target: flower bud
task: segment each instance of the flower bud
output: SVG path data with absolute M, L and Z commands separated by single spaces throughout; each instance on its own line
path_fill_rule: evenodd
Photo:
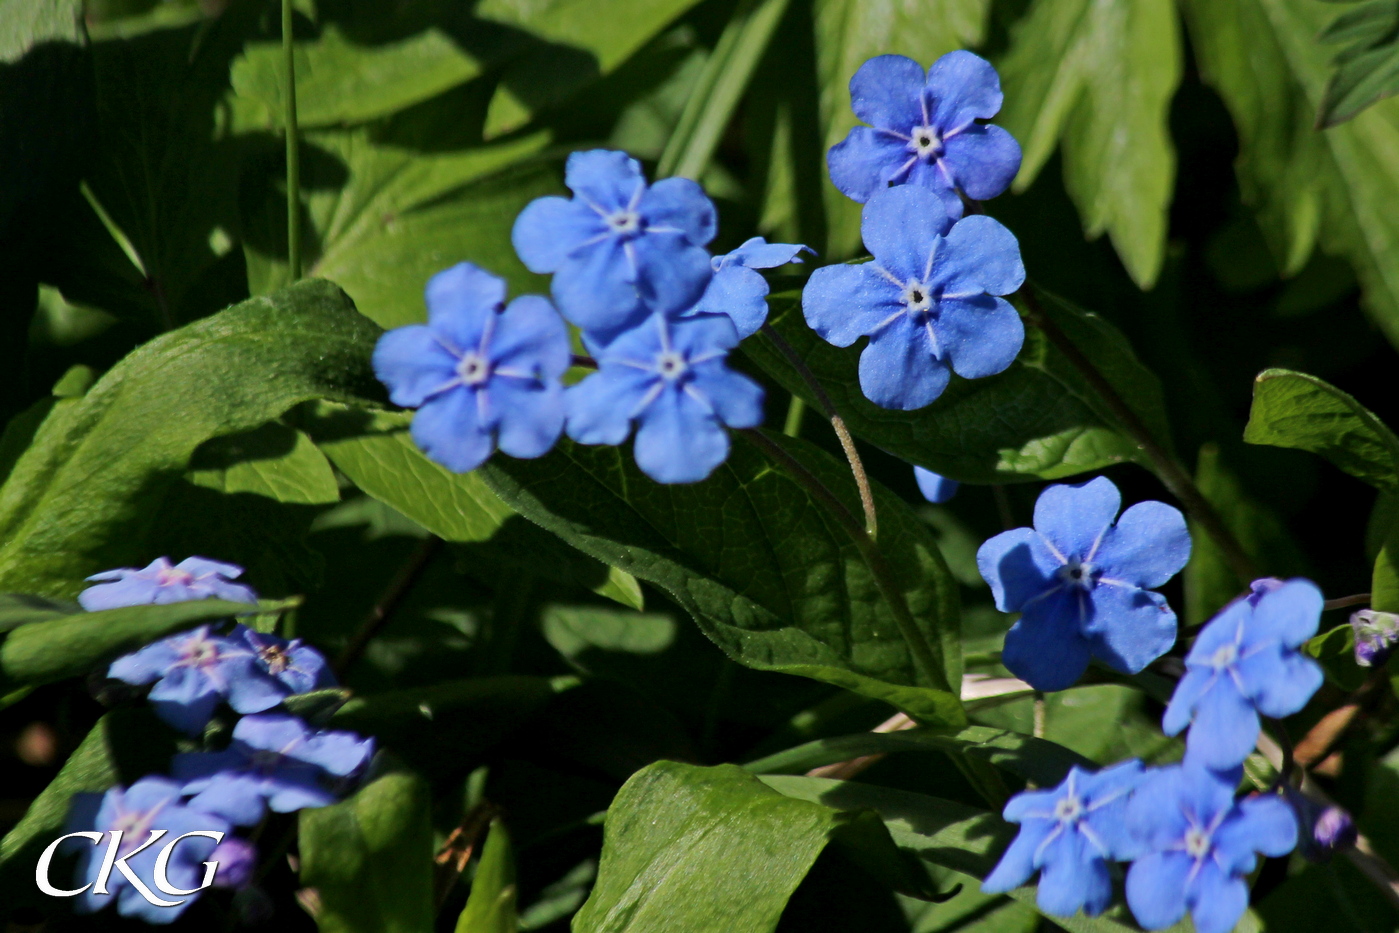
M 217 862 L 218 866 L 213 885 L 218 888 L 241 889 L 247 886 L 251 881 L 255 872 L 257 863 L 257 848 L 251 843 L 238 837 L 227 837 L 217 845 L 209 857 L 209 861 Z
M 1349 619 L 1355 638 L 1355 656 L 1357 664 L 1364 667 L 1383 665 L 1399 641 L 1399 615 L 1367 609 L 1354 612 Z
M 1311 862 L 1326 862 L 1335 852 L 1354 846 L 1359 832 L 1348 811 L 1336 805 L 1323 803 L 1307 796 L 1293 786 L 1286 786 L 1283 794 L 1296 813 L 1299 827 L 1298 853 Z

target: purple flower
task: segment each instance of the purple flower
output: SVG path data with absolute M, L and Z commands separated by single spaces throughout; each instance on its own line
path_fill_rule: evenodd
M 956 493 L 960 487 L 960 483 L 942 476 L 917 465 L 913 467 L 916 482 L 922 495 L 931 503 L 940 504 L 949 501 Z
M 258 632 L 240 624 L 236 626 L 232 636 L 235 641 L 240 640 L 252 651 L 260 668 L 283 685 L 289 694 L 300 694 L 336 685 L 336 680 L 324 656 L 316 649 L 304 644 L 301 639 L 283 639 L 275 635 Z
M 1091 654 L 1121 673 L 1136 673 L 1171 648 L 1176 639 L 1176 617 L 1163 596 L 1153 591 L 1179 572 L 1188 561 L 1191 544 L 1185 520 L 1177 509 L 1153 500 L 1134 505 L 1117 517 L 1122 502 L 1116 486 L 1103 476 L 1082 484 L 1048 486 L 1035 505 L 1034 528 L 1016 528 L 983 542 L 976 558 L 981 574 L 991 587 L 998 610 L 1022 614 L 1005 638 L 1002 661 L 1014 674 L 1041 690 L 1061 690 L 1075 683 L 1084 672 Z
M 985 893 L 1005 893 L 1027 882 L 1037 870 L 1041 873 L 1036 900 L 1041 910 L 1056 916 L 1070 916 L 1081 910 L 1094 917 L 1108 907 L 1113 893 L 1107 862 L 1116 859 L 1129 843 L 1124 821 L 1129 795 L 1141 782 L 1143 774 L 1140 762 L 1133 760 L 1093 773 L 1074 766 L 1063 783 L 1051 790 L 1027 791 L 1016 795 L 1007 803 L 1003 815 L 1006 820 L 1022 824 L 1018 834 L 981 886 Z
M 829 151 L 828 164 L 833 184 L 849 197 L 862 203 L 887 185 L 920 185 L 936 193 L 949 217 L 961 217 L 962 206 L 957 189 L 980 201 L 1001 194 L 1014 178 L 1021 164 L 1021 148 L 1010 134 L 997 126 L 978 124 L 976 119 L 993 117 L 1000 109 L 1003 98 L 995 68 L 978 56 L 960 49 L 942 56 L 925 74 L 917 61 L 898 55 L 882 55 L 865 62 L 850 80 L 851 108 L 868 126 L 855 127 L 846 138 Z
M 192 832 L 228 833 L 230 827 L 224 819 L 181 803 L 179 785 L 163 778 L 147 777 L 127 788 L 113 787 L 104 794 L 76 794 L 66 832 L 90 831 L 123 833 L 117 853 L 118 858 L 136 852 L 127 862 L 135 882 L 118 869 L 109 872 L 105 894 L 98 893 L 96 883 L 103 866 L 110 836 L 93 846 L 76 839 L 64 844 L 79 851 L 77 885 L 94 884 L 76 899 L 81 912 L 95 912 L 115 901 L 119 915 L 139 918 L 151 924 L 171 924 L 199 895 L 172 895 L 157 888 L 155 866 L 162 851 L 181 835 Z M 184 839 L 174 846 L 165 875 L 172 887 L 190 891 L 200 886 L 206 873 L 203 863 L 209 859 L 217 840 L 203 836 Z M 166 833 L 144 850 L 153 830 L 162 830 Z M 167 907 L 151 903 L 151 899 L 177 903 Z
M 426 289 L 429 324 L 400 327 L 381 336 L 371 360 L 377 377 L 389 388 L 393 403 L 418 410 L 412 422 L 412 439 L 430 458 L 457 473 L 472 471 L 488 459 L 497 446 L 512 457 L 531 458 L 545 454 L 559 438 L 564 418 L 561 377 L 570 364 L 571 357 L 566 327 L 547 300 L 538 296 L 523 296 L 504 306 L 505 281 L 469 263 L 461 263 L 433 276 Z
M 327 805 L 339 798 L 333 783 L 355 773 L 371 758 L 374 741 L 344 731 L 316 731 L 291 715 L 280 714 L 246 716 L 234 727 L 231 744 L 224 751 L 177 754 L 172 764 L 173 777 L 184 782 L 183 793 L 193 795 L 190 805 L 224 817 L 237 826 L 251 826 L 260 821 L 269 808 L 277 813 Z
M 237 602 L 257 603 L 257 595 L 247 585 L 231 582 L 244 572 L 240 566 L 192 556 L 173 566 L 167 557 L 160 557 L 144 568 L 120 568 L 92 575 L 86 579 L 98 583 L 86 589 L 77 597 L 80 604 L 87 612 L 147 604 L 163 604 L 214 598 Z
M 660 483 L 685 483 L 701 481 L 726 459 L 731 445 L 725 428 L 749 428 L 761 424 L 763 391 L 756 382 L 724 365 L 727 353 L 739 340 L 731 320 L 722 315 L 701 315 L 671 320 L 657 314 L 638 327 L 624 333 L 606 345 L 591 344 L 600 369 L 567 391 L 569 436 L 581 443 L 620 445 L 637 425 L 634 454 L 639 469 Z
M 859 362 L 859 380 L 865 396 L 887 409 L 912 410 L 928 405 L 945 390 L 953 370 L 966 379 L 998 374 L 1012 364 L 1024 340 L 1024 327 L 1015 309 L 1001 297 L 1019 289 L 1025 274 L 1016 238 L 1001 224 L 986 216 L 970 216 L 951 227 L 928 189 L 907 186 L 884 190 L 871 197 L 862 214 L 862 237 L 875 258 L 871 263 L 829 265 L 814 271 L 803 292 L 802 303 L 807 323 L 826 341 L 838 347 L 850 346 L 862 336 L 870 337 Z
M 156 684 L 148 696 L 158 717 L 175 727 L 193 735 L 204 728 L 221 699 L 239 713 L 261 712 L 279 704 L 288 691 L 261 667 L 255 652 L 243 642 L 211 634 L 209 626 L 174 635 L 118 659 L 111 664 L 107 676 L 135 685 Z
M 648 188 L 639 163 L 622 152 L 597 150 L 571 153 L 564 178 L 575 198 L 545 197 L 534 200 L 517 217 L 511 237 L 523 264 L 535 273 L 555 273 L 551 293 L 564 316 L 589 333 L 607 337 L 639 324 L 652 311 L 675 315 L 693 306 L 703 294 L 712 274 L 709 258 L 703 247 L 714 238 L 717 222 L 714 207 L 698 184 L 686 178 L 668 178 Z
M 1129 804 L 1126 821 L 1134 839 L 1133 861 L 1126 878 L 1126 898 L 1138 922 L 1150 931 L 1176 924 L 1189 909 L 1198 933 L 1230 933 L 1249 903 L 1246 877 L 1256 867 L 1256 854 L 1284 856 L 1297 844 L 1297 825 L 1292 810 L 1278 796 L 1254 796 L 1235 802 L 1233 782 L 1205 768 L 1188 764 L 1164 768 L 1150 773 Z
M 1187 672 L 1178 684 L 1163 717 L 1163 731 L 1173 736 L 1189 725 L 1186 757 L 1211 768 L 1223 769 L 1240 764 L 1255 746 L 1260 728 L 1259 713 L 1278 719 L 1300 711 L 1324 681 L 1321 667 L 1296 649 L 1316 632 L 1325 597 L 1311 581 L 1266 579 L 1253 582 L 1251 594 L 1228 605 L 1204 627 L 1185 659 Z
M 756 332 L 766 320 L 768 310 L 766 299 L 770 290 L 766 279 L 754 270 L 773 268 L 800 261 L 800 252 L 807 251 L 814 255 L 814 251 L 804 245 L 768 243 L 761 237 L 752 237 L 732 252 L 711 258 L 714 275 L 693 313 L 711 313 L 727 315 L 733 322 L 742 340 Z
M 218 864 L 213 887 L 238 890 L 246 887 L 252 880 L 256 870 L 258 856 L 257 847 L 247 840 L 235 837 L 227 837 L 217 845 L 209 856 L 209 860 Z

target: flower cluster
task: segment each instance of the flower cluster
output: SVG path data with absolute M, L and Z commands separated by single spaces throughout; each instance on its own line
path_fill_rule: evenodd
M 148 695 L 156 714 L 173 726 L 194 736 L 202 732 L 221 702 L 241 714 L 226 748 L 176 754 L 169 777 L 147 776 L 126 787 L 114 786 L 103 794 L 75 794 L 66 832 L 122 832 L 116 855 L 128 869 L 110 873 L 104 890 L 93 884 L 79 898 L 79 909 L 91 913 L 115 901 L 118 913 L 158 924 L 172 923 L 198 895 L 210 863 L 217 863 L 212 885 L 239 889 L 251 883 L 258 856 L 252 842 L 229 834 L 235 827 L 256 827 L 269 811 L 284 813 L 331 804 L 344 793 L 373 756 L 373 741 L 348 732 L 315 729 L 288 713 L 273 710 L 288 697 L 335 684 L 323 655 L 308 645 L 237 625 L 226 636 L 207 626 L 168 637 L 111 663 L 108 676 L 135 685 L 155 684 Z M 224 596 L 235 586 L 241 601 L 256 602 L 256 595 L 246 586 L 227 582 L 240 576 L 242 568 L 193 557 L 174 567 L 163 557 L 144 570 L 121 569 L 90 578 L 101 582 L 82 593 L 81 604 L 105 608 Z M 153 845 L 152 832 L 165 831 L 165 841 L 193 832 L 223 834 L 220 841 L 202 835 L 183 839 L 171 849 L 165 877 L 173 887 L 192 893 L 171 901 L 157 889 L 157 861 L 166 844 Z M 65 846 L 78 853 L 78 886 L 94 883 L 103 872 L 107 845 L 90 846 L 71 839 Z

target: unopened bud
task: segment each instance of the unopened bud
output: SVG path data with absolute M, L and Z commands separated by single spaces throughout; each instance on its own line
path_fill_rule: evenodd
M 256 870 L 257 860 L 257 848 L 251 843 L 238 837 L 228 837 L 216 846 L 208 859 L 217 863 L 218 867 L 213 885 L 220 888 L 242 889 L 250 883 Z
M 1358 831 L 1352 818 L 1344 809 L 1334 805 L 1325 808 L 1317 818 L 1313 827 L 1312 836 L 1314 843 L 1327 854 L 1354 845 L 1358 836 Z
M 1383 665 L 1399 641 L 1399 615 L 1367 609 L 1354 612 L 1349 619 L 1355 638 L 1355 658 L 1358 665 L 1366 667 Z
M 1350 814 L 1339 806 L 1323 803 L 1305 795 L 1296 788 L 1289 785 L 1284 788 L 1284 796 L 1295 812 L 1299 827 L 1298 853 L 1311 862 L 1325 862 L 1337 851 L 1354 846 L 1359 833 Z

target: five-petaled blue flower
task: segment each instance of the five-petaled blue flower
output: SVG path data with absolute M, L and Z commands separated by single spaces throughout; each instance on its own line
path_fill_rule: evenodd
M 307 645 L 300 639 L 287 640 L 272 634 L 258 632 L 240 624 L 235 627 L 232 637 L 235 641 L 240 640 L 253 652 L 259 667 L 281 683 L 291 695 L 336 686 L 336 680 L 324 656 L 316 649 Z
M 545 454 L 559 438 L 564 418 L 561 377 L 572 361 L 566 327 L 546 298 L 525 295 L 504 306 L 505 281 L 469 263 L 461 263 L 433 276 L 426 289 L 429 324 L 404 326 L 382 335 L 371 358 L 376 375 L 389 389 L 393 403 L 418 410 L 411 427 L 412 438 L 429 457 L 456 473 L 467 472 L 481 465 L 497 447 L 514 457 L 531 458 Z
M 940 504 L 949 501 L 956 493 L 960 487 L 960 483 L 924 468 L 914 465 L 915 480 L 922 495 L 931 503 Z
M 352 775 L 367 762 L 373 751 L 373 740 L 343 731 L 315 731 L 291 715 L 269 714 L 243 717 L 234 728 L 230 746 L 223 751 L 176 754 L 172 767 L 174 778 L 183 781 L 183 793 L 194 795 L 189 805 L 221 816 L 238 826 L 252 826 L 260 821 L 268 809 L 281 813 L 327 805 L 338 799 L 331 782 Z
M 80 912 L 95 912 L 115 901 L 119 915 L 138 918 L 152 924 L 169 924 L 179 917 L 196 898 L 207 871 L 203 863 L 209 860 L 218 840 L 203 836 L 187 837 L 173 846 L 164 875 L 170 886 L 191 894 L 173 895 L 157 886 L 156 863 L 164 850 L 183 834 L 195 832 L 227 833 L 231 827 L 224 819 L 181 803 L 180 785 L 160 777 L 145 777 L 128 788 L 114 787 L 102 794 L 76 794 L 65 832 L 122 832 L 116 857 L 130 856 L 126 862 L 131 876 L 119 869 L 110 871 L 103 892 L 97 883 L 111 841 L 106 835 L 95 845 L 76 839 L 65 841 L 64 848 L 78 851 L 77 886 L 92 884 L 77 899 Z M 152 830 L 165 832 L 152 841 Z
M 1271 795 L 1234 800 L 1234 781 L 1200 766 L 1188 765 L 1167 767 L 1151 773 L 1129 803 L 1127 820 L 1137 847 L 1126 880 L 1126 898 L 1139 924 L 1151 931 L 1176 924 L 1189 909 L 1198 933 L 1229 933 L 1247 908 L 1249 893 L 1245 877 L 1256 867 L 1256 853 L 1279 857 L 1293 850 L 1298 837 L 1294 813 L 1281 798 Z
M 1013 797 L 1004 808 L 1004 819 L 1021 824 L 1019 832 L 981 888 L 986 893 L 1005 893 L 1025 883 L 1037 871 L 1041 872 L 1036 901 L 1043 911 L 1058 916 L 1071 916 L 1081 909 L 1091 917 L 1101 913 L 1111 902 L 1112 885 L 1107 862 L 1117 858 L 1129 843 L 1124 819 L 1130 794 L 1140 784 L 1143 774 L 1141 763 L 1133 759 L 1095 773 L 1074 766 L 1065 780 L 1053 790 L 1026 791 Z
M 1226 606 L 1201 632 L 1185 660 L 1187 671 L 1177 686 L 1163 718 L 1163 731 L 1173 736 L 1189 725 L 1186 758 L 1220 770 L 1241 764 L 1254 747 L 1260 730 L 1259 713 L 1278 719 L 1300 711 L 1324 681 L 1321 666 L 1295 649 L 1316 633 L 1325 597 L 1311 581 L 1266 579 L 1253 582 L 1251 593 Z
M 621 444 L 637 423 L 634 456 L 641 470 L 660 483 L 694 483 L 707 477 L 727 456 L 731 445 L 725 427 L 744 428 L 759 426 L 763 416 L 763 390 L 755 381 L 725 366 L 728 351 L 738 343 L 738 336 L 728 316 L 700 315 L 671 320 L 659 314 L 607 344 L 592 346 L 600 369 L 567 391 L 569 436 L 584 444 Z
M 1019 677 L 1041 690 L 1061 690 L 1075 683 L 1083 673 L 1091 655 L 1123 673 L 1136 673 L 1171 648 L 1176 638 L 1176 617 L 1162 596 L 1154 591 L 1184 567 L 1190 555 L 1190 536 L 1180 511 L 1155 500 L 1132 505 L 1113 523 L 1121 504 L 1119 491 L 1109 479 L 1100 477 L 1079 485 L 1051 485 L 1041 493 L 1034 510 L 1034 528 L 1016 528 L 984 541 L 976 557 L 981 574 L 991 587 L 998 610 L 1022 614 L 1005 638 L 1002 663 Z
M 694 312 L 725 314 L 732 320 L 742 340 L 758 331 L 766 319 L 768 311 L 766 300 L 770 290 L 766 279 L 755 270 L 773 268 L 799 261 L 801 251 L 815 252 L 802 244 L 767 243 L 763 237 L 752 237 L 732 252 L 712 258 L 713 277 Z
M 1002 193 L 1019 171 L 1022 151 L 1013 136 L 999 127 L 974 122 L 997 114 L 1003 101 L 998 75 L 989 63 L 968 51 L 955 51 L 941 57 L 925 74 L 917 61 L 898 55 L 881 55 L 862 64 L 850 81 L 852 110 L 870 126 L 857 127 L 828 153 L 828 165 L 834 185 L 850 198 L 863 203 L 887 185 L 921 185 L 935 192 L 949 217 L 961 217 L 963 208 L 956 189 L 979 201 Z
M 172 603 L 213 598 L 238 602 L 256 603 L 256 593 L 246 585 L 232 582 L 243 573 L 243 568 L 233 564 L 215 561 L 200 557 L 190 557 L 173 566 L 168 557 L 159 557 L 144 568 L 120 568 L 89 576 L 87 580 L 98 584 L 84 590 L 77 599 L 85 610 L 94 611 L 139 605 Z
M 534 200 L 518 215 L 511 235 L 516 251 L 528 269 L 537 273 L 554 273 L 551 293 L 564 316 L 587 332 L 606 338 L 639 323 L 652 311 L 675 315 L 695 305 L 713 275 L 709 256 L 703 248 L 715 236 L 717 221 L 713 205 L 696 182 L 682 178 L 667 178 L 648 188 L 639 163 L 621 151 L 594 150 L 570 154 L 565 179 L 575 198 L 547 197 Z
M 862 237 L 875 258 L 871 263 L 831 265 L 814 271 L 802 294 L 806 322 L 824 339 L 839 347 L 851 346 L 861 335 L 871 338 L 859 361 L 859 380 L 865 396 L 885 408 L 912 410 L 928 405 L 945 390 L 952 370 L 967 379 L 999 374 L 1011 364 L 1023 344 L 1024 328 L 1015 308 L 999 296 L 1015 292 L 1026 277 L 1016 239 L 1002 224 L 986 216 L 971 216 L 950 227 L 929 190 L 907 186 L 883 190 L 870 199 L 862 214 Z
M 156 714 L 172 726 L 192 734 L 203 729 L 220 701 L 225 699 L 239 714 L 260 712 L 276 706 L 289 691 L 261 667 L 255 652 L 242 642 L 212 634 L 207 625 L 194 630 L 171 636 L 118 659 L 110 665 L 108 676 L 135 685 L 156 684 L 148 695 Z

